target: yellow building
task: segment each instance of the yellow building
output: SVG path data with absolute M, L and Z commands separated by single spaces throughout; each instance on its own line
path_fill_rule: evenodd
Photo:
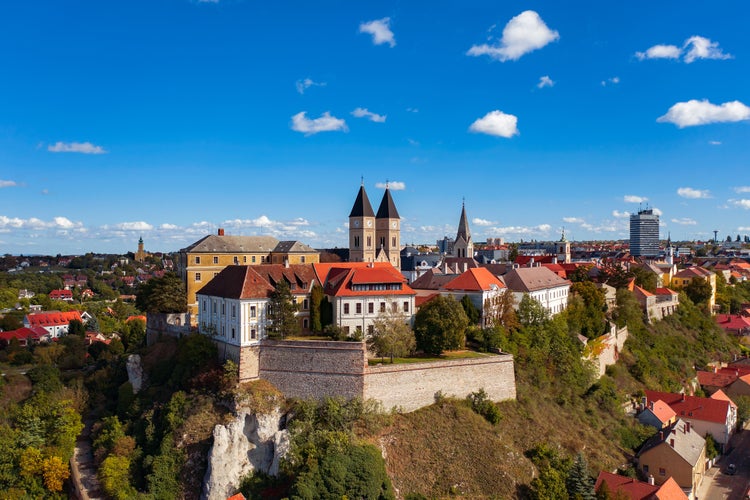
M 701 267 L 697 266 L 693 266 L 679 271 L 671 278 L 671 282 L 669 286 L 673 288 L 683 288 L 687 285 L 694 279 L 701 279 L 708 282 L 711 286 L 711 296 L 708 304 L 710 313 L 713 313 L 716 299 L 716 274 Z
M 206 236 L 179 252 L 178 273 L 187 286 L 187 294 L 188 310 L 193 321 L 197 321 L 198 307 L 196 293 L 228 265 L 255 265 L 276 263 L 305 264 L 319 262 L 319 253 L 310 247 L 298 241 L 280 241 L 270 236 L 236 236 L 226 235 L 223 229 L 219 229 L 218 234 Z
M 135 254 L 134 259 L 136 262 L 143 263 L 145 260 L 149 255 L 149 254 L 145 252 L 144 247 L 144 243 L 142 237 L 140 237 L 138 243 L 138 249 Z

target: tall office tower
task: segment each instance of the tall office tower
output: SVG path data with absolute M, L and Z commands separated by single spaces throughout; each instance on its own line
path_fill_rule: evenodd
M 656 257 L 659 253 L 659 215 L 654 213 L 653 209 L 647 209 L 643 210 L 639 210 L 637 214 L 630 215 L 630 252 L 632 256 L 649 257 Z

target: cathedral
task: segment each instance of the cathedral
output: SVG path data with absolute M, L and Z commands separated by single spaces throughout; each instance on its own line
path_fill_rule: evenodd
M 389 262 L 396 268 L 400 270 L 400 218 L 390 191 L 387 185 L 377 213 L 373 211 L 363 183 L 360 188 L 349 216 L 349 262 Z

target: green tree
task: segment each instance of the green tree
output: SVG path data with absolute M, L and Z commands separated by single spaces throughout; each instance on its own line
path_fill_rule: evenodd
M 440 355 L 443 351 L 462 348 L 465 343 L 465 332 L 469 321 L 462 307 L 452 296 L 438 296 L 422 306 L 415 316 L 415 326 L 414 326 L 417 348 L 431 355 Z
M 373 323 L 373 332 L 367 340 L 368 346 L 374 351 L 377 356 L 384 357 L 389 356 L 393 362 L 394 357 L 405 357 L 413 353 L 416 348 L 416 342 L 414 334 L 408 323 L 408 319 L 404 314 L 400 314 L 389 312 L 381 314 Z
M 594 482 L 589 474 L 587 462 L 583 454 L 579 452 L 569 471 L 566 483 L 567 490 L 570 498 L 584 500 L 595 500 L 596 496 L 594 490 Z
M 275 290 L 271 294 L 269 298 L 266 333 L 269 338 L 282 338 L 299 334 L 300 330 L 300 326 L 296 314 L 298 307 L 290 290 L 289 285 L 284 279 L 277 283 Z
M 655 273 L 645 268 L 641 267 L 632 267 L 631 270 L 635 278 L 635 284 L 640 287 L 650 292 L 654 292 L 656 290 L 658 281 Z
M 86 330 L 82 321 L 76 319 L 72 319 L 69 323 L 68 335 L 76 335 L 81 337 L 85 336 Z
M 146 323 L 139 319 L 135 319 L 128 322 L 124 330 L 123 342 L 127 351 L 132 351 L 137 349 L 144 345 L 146 337 Z
M 627 270 L 619 263 L 615 261 L 606 261 L 600 269 L 600 281 L 609 285 L 617 289 L 625 288 L 633 277 L 633 273 Z
M 140 285 L 136 294 L 136 307 L 143 312 L 156 313 L 181 313 L 187 311 L 187 298 L 185 285 L 179 277 L 173 273 L 167 273 L 161 278 L 153 278 Z
M 543 324 L 548 320 L 549 316 L 546 310 L 539 301 L 535 300 L 528 294 L 525 293 L 519 304 L 517 315 L 521 325 L 525 327 L 532 326 L 538 326 Z
M 464 310 L 469 321 L 469 325 L 475 325 L 479 324 L 480 319 L 481 315 L 480 311 L 475 307 L 471 299 L 468 295 L 464 295 L 461 300 L 460 303 Z
M 508 331 L 519 328 L 518 318 L 515 309 L 515 303 L 514 294 L 508 290 L 499 294 L 494 297 L 486 299 L 483 308 L 487 325 L 496 326 L 501 326 Z
M 311 331 L 318 333 L 323 332 L 323 327 L 321 309 L 325 295 L 322 287 L 316 282 L 313 286 L 311 291 L 310 308 L 310 319 Z
M 707 280 L 700 278 L 693 278 L 684 288 L 684 290 L 687 295 L 694 304 L 705 308 L 708 304 L 708 302 L 712 295 L 713 291 L 711 285 Z

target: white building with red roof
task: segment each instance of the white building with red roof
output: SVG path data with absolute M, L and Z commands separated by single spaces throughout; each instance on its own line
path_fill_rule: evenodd
M 552 317 L 567 308 L 569 293 L 571 282 L 559 276 L 554 272 L 542 266 L 522 267 L 512 269 L 502 276 L 504 283 L 514 294 L 516 304 L 519 304 L 525 294 L 539 302 Z
M 84 313 L 74 310 L 65 312 L 55 311 L 50 311 L 27 314 L 24 318 L 23 323 L 25 328 L 41 327 L 51 334 L 52 339 L 58 338 L 68 333 L 69 325 L 70 321 L 76 320 L 84 322 L 91 317 L 88 313 Z
M 454 297 L 459 302 L 464 296 L 468 296 L 474 305 L 481 313 L 480 323 L 483 327 L 490 326 L 491 316 L 490 311 L 492 307 L 509 289 L 501 281 L 486 268 L 481 267 L 479 268 L 471 268 L 451 280 L 444 285 L 441 295 L 449 295 Z
M 42 327 L 36 326 L 38 327 L 24 327 L 19 329 L 2 332 L 0 332 L 0 345 L 8 345 L 13 339 L 17 339 L 20 346 L 24 347 L 42 342 L 47 342 L 52 339 L 50 333 Z
M 597 479 L 595 485 L 595 491 L 601 493 L 605 483 L 612 499 L 616 498 L 624 500 L 688 500 L 687 496 L 672 477 L 668 478 L 662 485 L 656 485 L 652 476 L 649 482 L 645 482 L 629 477 L 601 471 Z
M 415 291 L 408 285 L 405 277 L 388 262 L 351 262 L 349 263 L 329 263 L 313 264 L 316 276 L 323 285 L 323 290 L 332 306 L 334 324 L 342 329 L 347 334 L 353 334 L 358 330 L 365 334 L 371 334 L 374 330 L 374 321 L 384 314 L 403 316 L 405 321 L 411 324 L 415 310 Z

